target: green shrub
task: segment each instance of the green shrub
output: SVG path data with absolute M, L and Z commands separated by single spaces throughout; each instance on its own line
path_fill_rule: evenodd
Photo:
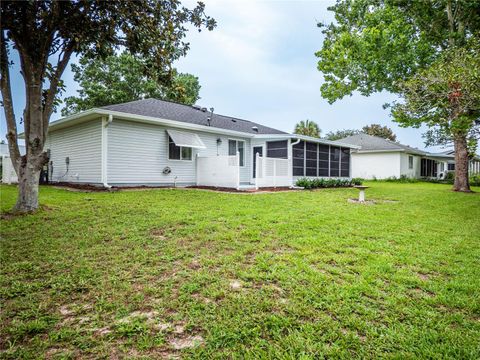
M 469 182 L 471 186 L 480 186 L 480 173 L 472 173 L 469 178 Z
M 356 178 L 352 179 L 330 178 L 315 178 L 311 179 L 307 178 L 301 178 L 296 181 L 296 186 L 301 187 L 305 189 L 326 188 L 339 187 L 348 187 L 356 185 L 361 185 L 364 179 Z
M 352 185 L 362 185 L 364 180 L 365 179 L 359 178 L 353 178 L 351 181 Z
M 401 175 L 398 179 L 396 176 L 389 177 L 383 180 L 387 182 L 406 183 L 414 183 L 418 182 L 418 180 L 414 178 L 409 177 L 405 175 Z
M 447 174 L 445 178 L 446 181 L 451 181 L 452 183 L 454 182 L 455 174 L 453 171 L 449 171 L 448 173 L 447 171 Z

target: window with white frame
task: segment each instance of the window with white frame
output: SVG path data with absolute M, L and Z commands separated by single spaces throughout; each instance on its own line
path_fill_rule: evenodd
M 192 160 L 192 148 L 190 147 L 181 147 L 176 145 L 170 136 L 169 137 L 169 159 L 172 160 Z
M 229 147 L 228 154 L 233 156 L 237 154 L 238 151 L 239 155 L 239 158 L 240 166 L 244 166 L 245 150 L 245 145 L 244 141 L 239 140 L 235 140 L 229 139 L 228 143 Z
M 413 156 L 409 156 L 408 161 L 408 167 L 409 169 L 413 169 Z

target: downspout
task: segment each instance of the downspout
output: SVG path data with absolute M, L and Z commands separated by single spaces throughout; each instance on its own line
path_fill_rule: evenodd
M 291 173 L 292 184 L 291 184 L 290 188 L 294 188 L 295 186 L 295 184 L 293 182 L 293 146 L 298 144 L 298 143 L 302 140 L 298 138 L 295 142 L 291 143 L 290 144 L 290 153 L 289 160 L 290 158 L 289 170 Z
M 108 119 L 102 117 L 102 144 L 101 159 L 102 163 L 101 164 L 102 184 L 105 188 L 109 189 L 112 187 L 108 183 L 107 171 L 108 165 L 107 157 L 108 153 L 108 129 L 109 124 L 113 122 L 113 115 L 109 114 Z

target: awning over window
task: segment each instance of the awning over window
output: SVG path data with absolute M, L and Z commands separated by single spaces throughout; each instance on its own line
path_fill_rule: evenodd
M 197 134 L 190 133 L 177 130 L 168 129 L 167 132 L 172 139 L 176 146 L 195 148 L 202 149 L 206 148 L 206 147 L 200 138 Z

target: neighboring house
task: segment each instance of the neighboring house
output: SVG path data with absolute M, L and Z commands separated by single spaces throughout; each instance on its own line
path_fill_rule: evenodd
M 18 178 L 12 163 L 10 159 L 9 149 L 8 148 L 8 144 L 0 144 L 0 157 L 1 179 L 2 183 L 10 184 L 18 182 Z M 25 154 L 25 145 L 19 145 L 19 150 L 21 155 Z
M 204 108 L 153 99 L 146 99 L 127 103 L 96 108 L 67 117 L 51 123 L 45 148 L 50 154 L 49 177 L 52 182 L 63 182 L 86 183 L 108 186 L 158 185 L 163 186 L 177 185 L 181 186 L 196 185 L 239 188 L 248 187 L 293 186 L 298 177 L 350 177 L 350 150 L 358 147 L 342 143 L 287 133 L 245 120 L 216 114 Z
M 403 176 L 413 178 L 420 178 L 424 177 L 437 178 L 445 178 L 447 171 L 455 171 L 455 162 L 453 150 L 440 153 L 430 153 L 379 137 L 361 133 L 344 138 L 338 141 L 359 146 L 361 149 L 354 150 L 351 155 L 352 159 L 352 177 L 360 177 L 366 179 L 383 179 L 393 177 L 399 178 Z M 470 168 L 471 172 L 478 171 L 480 167 L 480 163 L 477 158 L 470 161 Z
M 480 157 L 479 155 L 475 155 L 474 157 L 469 160 L 469 174 L 480 174 Z M 454 150 L 449 150 L 439 154 L 442 154 L 450 156 L 454 159 Z M 455 169 L 455 162 L 450 162 L 448 167 L 450 168 L 448 170 L 454 171 Z

